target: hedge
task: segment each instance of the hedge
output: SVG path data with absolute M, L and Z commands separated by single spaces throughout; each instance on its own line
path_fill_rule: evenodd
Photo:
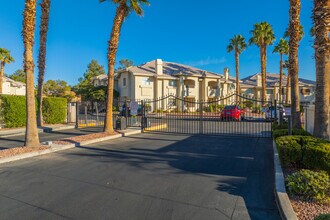
M 3 95 L 0 97 L 1 101 L 1 115 L 2 121 L 6 128 L 13 128 L 22 127 L 26 126 L 26 96 L 21 96 Z M 67 105 L 67 100 L 63 98 L 57 98 L 49 97 L 44 99 L 43 112 L 44 118 L 44 122 L 48 124 L 54 124 L 61 123 L 65 122 L 66 117 Z M 37 106 L 37 100 L 36 103 L 36 110 L 38 109 Z
M 330 142 L 309 136 L 284 136 L 276 139 L 276 144 L 278 149 L 281 162 L 284 166 L 304 167 L 309 169 L 326 170 L 330 175 Z
M 277 129 L 279 130 L 274 130 L 273 133 L 273 138 L 275 139 L 282 136 L 287 136 L 288 134 L 288 129 Z M 312 136 L 311 134 L 303 129 L 293 129 L 292 132 L 293 135 L 308 136 Z
M 26 97 L 24 96 L 14 96 L 2 95 L 1 98 L 2 102 L 1 105 L 2 112 L 1 112 L 3 120 L 5 127 L 9 128 L 22 127 L 26 125 Z
M 43 113 L 43 118 L 45 123 L 48 124 L 53 124 L 64 123 L 66 119 L 67 115 L 67 99 L 63 98 L 48 97 L 43 99 L 43 109 L 42 107 Z

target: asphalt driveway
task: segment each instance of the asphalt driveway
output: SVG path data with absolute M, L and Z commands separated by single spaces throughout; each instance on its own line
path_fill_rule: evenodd
M 280 219 L 274 199 L 273 171 L 271 145 L 271 139 L 243 138 L 229 138 L 206 136 L 194 136 L 151 134 L 143 134 L 135 136 L 128 137 L 96 144 L 7 164 L 1 165 L 0 170 L 0 219 L 144 219 L 202 219 Z

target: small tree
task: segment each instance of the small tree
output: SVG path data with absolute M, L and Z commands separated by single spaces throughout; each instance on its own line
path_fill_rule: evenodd
M 13 74 L 9 75 L 9 78 L 15 81 L 26 83 L 26 75 L 24 71 L 25 70 L 20 69 L 18 70 L 16 70 Z
M 2 94 L 3 81 L 4 73 L 5 64 L 10 64 L 8 63 L 14 62 L 14 58 L 11 55 L 9 50 L 2 48 L 0 48 L 0 94 Z

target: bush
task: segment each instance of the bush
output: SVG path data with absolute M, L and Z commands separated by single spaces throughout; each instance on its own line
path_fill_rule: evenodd
M 309 136 L 284 136 L 276 138 L 276 142 L 277 148 L 279 152 L 279 155 L 281 162 L 284 166 L 305 167 L 311 169 L 319 169 L 327 171 L 330 175 L 330 142 Z
M 2 101 L 2 105 L 1 107 L 3 112 L 2 113 L 3 122 L 7 128 L 11 128 L 22 127 L 26 125 L 26 97 L 24 96 L 18 96 L 2 95 L 1 97 Z
M 314 218 L 314 220 L 330 220 L 330 214 L 322 214 Z
M 7 128 L 13 128 L 22 127 L 26 126 L 26 96 L 2 95 L 1 98 L 1 106 L 2 110 L 1 115 L 3 122 Z M 67 100 L 64 98 L 57 98 L 49 97 L 43 99 L 43 112 L 44 122 L 48 124 L 54 124 L 61 123 L 65 122 L 67 114 Z M 36 99 L 36 112 L 38 109 L 37 107 L 38 103 Z
M 282 165 L 287 166 L 295 166 L 293 167 L 301 166 L 302 156 L 302 149 L 300 144 L 299 143 L 301 137 L 299 136 L 284 136 L 276 139 L 276 143 L 279 154 L 280 160 Z
M 330 203 L 330 178 L 328 174 L 324 171 L 318 172 L 307 170 L 301 170 L 287 177 L 286 182 L 288 193 L 292 196 L 298 196 L 303 198 L 307 200 L 312 200 L 316 202 L 323 203 Z
M 287 136 L 288 134 L 288 129 L 277 129 L 279 130 L 274 130 L 273 133 L 273 138 L 275 139 L 282 136 Z M 294 134 L 292 135 L 308 136 L 312 136 L 311 134 L 303 129 L 293 129 L 292 133 Z
M 273 130 L 288 129 L 288 123 L 287 122 L 283 122 L 283 124 L 281 125 L 278 123 L 273 123 L 272 127 L 273 129 Z
M 67 99 L 63 98 L 48 97 L 43 99 L 43 109 L 42 107 L 43 113 L 43 118 L 45 123 L 48 124 L 55 124 L 64 123 L 66 119 L 67 113 Z
M 309 168 L 315 169 L 319 169 L 327 171 L 330 175 L 330 143 L 319 143 L 315 144 L 307 143 L 304 150 L 303 162 L 302 160 L 303 165 Z

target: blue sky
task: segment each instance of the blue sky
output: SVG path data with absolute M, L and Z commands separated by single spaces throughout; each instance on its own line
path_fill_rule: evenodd
M 267 21 L 273 26 L 278 43 L 287 26 L 289 5 L 287 0 L 266 1 L 262 0 L 254 0 L 250 1 L 242 0 L 233 1 L 215 0 L 150 0 L 151 6 L 145 8 L 145 17 L 130 15 L 125 22 L 123 27 L 118 54 L 118 60 L 125 58 L 133 60 L 135 64 L 140 64 L 159 58 L 168 61 L 190 65 L 207 70 L 222 73 L 224 68 L 229 66 L 232 76 L 235 72 L 234 55 L 227 53 L 226 48 L 230 38 L 235 34 L 242 34 L 245 38 L 250 39 L 250 31 L 256 22 Z M 60 79 L 65 80 L 73 86 L 83 74 L 89 62 L 94 58 L 106 67 L 107 62 L 106 58 L 107 46 L 116 6 L 108 2 L 100 4 L 97 0 L 84 0 L 80 1 L 70 0 L 52 0 L 48 42 L 46 79 Z M 17 62 L 6 66 L 5 73 L 10 74 L 22 67 L 23 44 L 21 35 L 24 0 L 17 0 L 7 1 L 1 0 L 0 13 L 0 47 L 9 49 Z M 306 34 L 301 44 L 299 55 L 300 65 L 300 77 L 315 80 L 315 66 L 313 56 L 312 39 L 308 33 L 312 23 L 311 17 L 312 1 L 302 1 L 302 9 L 301 22 L 305 29 Z M 257 46 L 250 46 L 241 56 L 241 76 L 245 77 L 260 71 L 259 52 Z M 278 72 L 279 66 L 279 55 L 272 54 L 273 46 L 269 46 L 268 53 L 267 72 Z M 37 28 L 36 37 L 35 57 L 37 57 L 38 33 Z M 38 9 L 38 23 L 39 25 L 40 9 Z

